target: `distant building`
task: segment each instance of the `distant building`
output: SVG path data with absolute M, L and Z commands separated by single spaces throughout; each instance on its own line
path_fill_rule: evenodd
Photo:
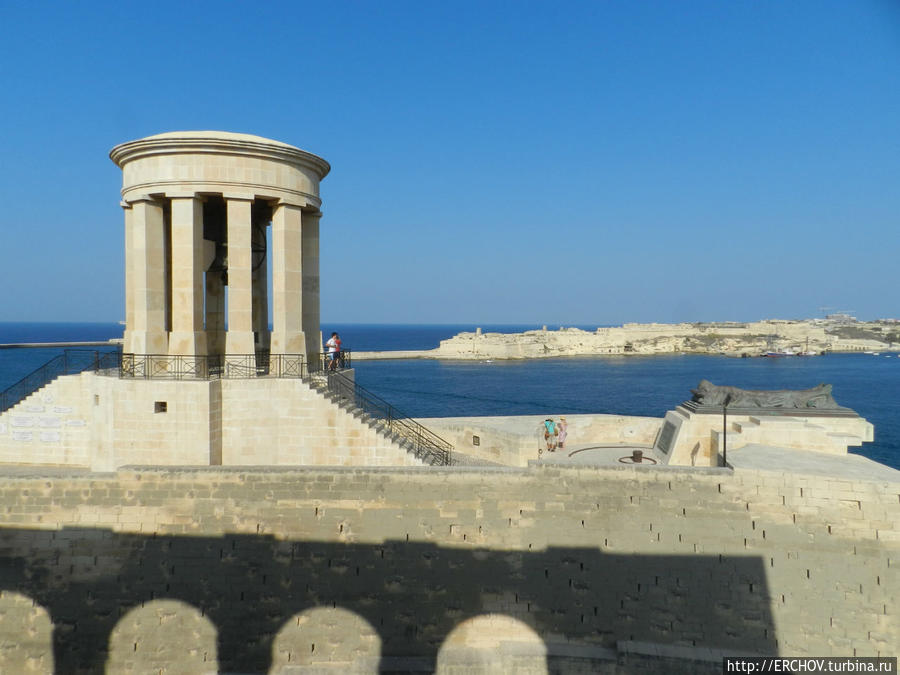
M 830 314 L 825 317 L 827 320 L 839 323 L 854 323 L 859 320 L 855 317 L 845 313 L 833 313 L 835 314 Z

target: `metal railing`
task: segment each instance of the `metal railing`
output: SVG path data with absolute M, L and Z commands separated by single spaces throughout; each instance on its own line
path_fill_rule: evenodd
M 336 372 L 328 372 L 325 381 L 329 392 L 349 402 L 380 424 L 385 431 L 398 435 L 411 444 L 413 455 L 432 465 L 451 465 L 452 445 L 400 411 L 383 399 L 346 377 Z
M 316 372 L 323 373 L 327 371 L 332 371 L 332 360 L 330 354 L 325 353 L 310 354 L 309 367 L 310 372 Z M 350 349 L 343 349 L 338 356 L 334 370 L 340 370 L 352 368 L 352 354 Z
M 123 354 L 119 376 L 124 378 L 190 380 L 231 379 L 242 379 L 266 376 L 281 378 L 302 378 L 308 375 L 304 356 L 300 354 L 271 354 L 265 350 L 255 354 L 223 355 L 219 354 L 190 356 L 180 355 L 141 355 L 128 353 Z
M 117 351 L 83 350 L 69 349 L 56 356 L 0 393 L 0 413 L 5 412 L 58 377 L 88 371 L 99 371 L 110 370 L 118 372 L 121 353 Z
M 303 355 L 272 354 L 262 351 L 255 354 L 190 356 L 168 355 L 140 355 L 116 351 L 82 350 L 66 350 L 0 393 L 0 413 L 6 411 L 58 377 L 89 371 L 120 378 L 190 380 L 268 377 L 309 379 L 310 373 Z M 309 362 L 320 367 L 316 374 L 322 375 L 328 391 L 347 401 L 374 420 L 384 432 L 396 434 L 407 441 L 416 457 L 431 465 L 450 465 L 453 446 L 373 393 L 337 372 L 332 372 L 323 367 L 331 363 L 326 355 L 318 355 Z M 342 352 L 343 362 L 338 364 L 341 368 L 350 368 L 350 351 Z
M 0 393 L 0 413 L 5 412 L 58 377 L 90 371 L 121 378 L 194 380 L 251 378 L 262 376 L 282 378 L 303 378 L 308 376 L 305 357 L 299 354 L 272 354 L 262 351 L 252 355 L 218 355 L 196 356 L 141 355 L 112 351 L 67 349 Z

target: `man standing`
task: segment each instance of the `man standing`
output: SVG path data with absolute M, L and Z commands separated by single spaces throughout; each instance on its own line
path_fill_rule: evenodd
M 336 370 L 340 353 L 341 341 L 337 332 L 333 332 L 330 338 L 325 344 L 330 362 L 328 365 L 329 370 L 333 372 Z
M 543 422 L 544 430 L 544 437 L 546 441 L 548 452 L 555 452 L 557 431 L 555 424 L 552 418 L 548 418 Z

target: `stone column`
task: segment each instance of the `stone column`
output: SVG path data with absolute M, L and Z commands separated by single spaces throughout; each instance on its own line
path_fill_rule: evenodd
M 254 254 L 254 264 L 258 263 L 258 267 L 253 270 L 252 275 L 253 299 L 253 329 L 257 337 L 257 346 L 261 349 L 268 349 L 270 344 L 268 317 L 268 279 L 267 272 L 269 251 L 264 255 L 260 253 Z M 267 225 L 263 221 L 253 228 L 253 247 L 257 249 L 266 250 L 266 243 Z
M 134 261 L 135 257 L 133 227 L 133 212 L 131 204 L 122 201 L 120 205 L 124 210 L 125 232 L 125 281 L 124 285 L 125 303 L 125 328 L 123 338 L 123 352 L 128 353 L 133 353 L 131 349 L 134 326 L 134 302 L 135 298 L 134 275 Z
M 273 218 L 272 244 L 273 276 L 273 329 L 271 339 L 271 353 L 276 354 L 304 354 L 306 349 L 302 320 L 302 266 L 301 235 L 302 213 L 299 206 L 282 202 L 275 207 Z
M 202 202 L 197 197 L 193 196 L 176 196 L 171 198 L 172 260 L 172 329 L 169 341 L 169 355 L 205 355 L 207 351 L 206 335 L 203 329 L 203 261 Z
M 221 270 L 206 271 L 206 302 L 205 307 L 207 343 L 208 354 L 220 354 L 224 352 L 225 330 L 225 287 L 223 282 Z
M 253 293 L 252 280 L 251 221 L 252 199 L 226 197 L 227 207 L 228 285 L 228 328 L 225 345 L 226 354 L 254 354 L 255 350 L 252 317 L 252 301 Z
M 319 223 L 322 212 L 303 212 L 302 232 L 302 326 L 306 341 L 306 354 L 307 360 L 322 350 L 320 330 L 320 284 L 319 261 Z
M 147 198 L 133 201 L 130 209 L 126 210 L 126 224 L 131 234 L 126 236 L 126 242 L 130 242 L 130 251 L 125 255 L 128 261 L 126 274 L 131 277 L 131 282 L 126 284 L 132 297 L 132 321 L 126 328 L 125 352 L 137 354 L 166 354 L 168 350 L 168 336 L 166 330 L 166 286 L 165 241 L 162 204 Z

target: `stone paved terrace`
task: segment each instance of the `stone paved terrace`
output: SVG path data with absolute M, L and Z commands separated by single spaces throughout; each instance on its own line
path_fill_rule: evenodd
M 900 471 L 857 454 L 831 455 L 818 452 L 789 449 L 758 445 L 748 445 L 728 453 L 728 464 L 736 469 L 742 469 L 776 471 L 798 475 L 808 475 L 840 478 L 844 480 L 860 480 L 893 483 L 900 483 Z
M 554 464 L 572 464 L 584 466 L 614 466 L 619 464 L 632 465 L 631 457 L 634 450 L 639 450 L 643 453 L 644 465 L 649 466 L 664 466 L 665 458 L 659 451 L 649 446 L 629 444 L 609 444 L 585 443 L 567 447 L 562 450 L 558 449 L 554 452 L 543 452 L 538 462 Z

